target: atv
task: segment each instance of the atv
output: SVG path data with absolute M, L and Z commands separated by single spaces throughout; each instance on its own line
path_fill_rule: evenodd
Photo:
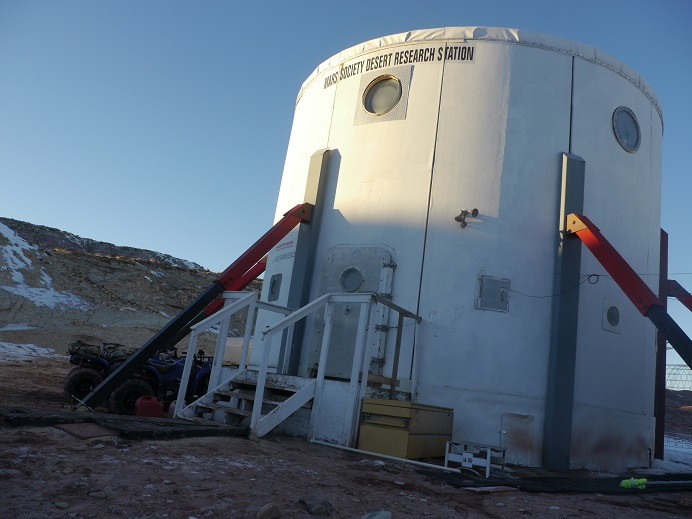
M 154 395 L 163 402 L 165 410 L 177 397 L 186 357 L 178 355 L 175 347 L 151 357 L 142 367 L 108 396 L 107 405 L 110 412 L 121 414 L 134 414 L 136 401 L 142 396 Z M 136 350 L 117 343 L 102 343 L 98 345 L 91 344 L 78 340 L 68 346 L 69 362 L 76 366 L 67 376 L 64 384 L 65 392 L 71 402 L 80 401 L 86 396 Z M 186 394 L 186 403 L 206 393 L 211 369 L 211 357 L 206 356 L 201 349 L 195 357 Z

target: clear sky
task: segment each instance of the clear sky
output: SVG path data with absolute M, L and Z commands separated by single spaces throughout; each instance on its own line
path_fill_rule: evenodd
M 670 272 L 688 289 L 692 288 L 691 161 L 686 156 L 692 141 L 692 0 L 468 1 L 283 1 L 243 2 L 159 0 L 0 0 L 0 215 L 59 228 L 89 238 L 165 252 L 221 271 L 271 225 L 299 86 L 318 64 L 346 47 L 380 36 L 421 28 L 474 25 L 511 27 L 548 33 L 585 42 L 619 59 L 640 73 L 654 89 L 663 107 L 665 128 L 662 225 L 670 234 Z M 692 336 L 692 317 L 681 305 L 671 302 L 671 312 Z M 632 226 L 650 214 L 645 207 L 632 209 Z

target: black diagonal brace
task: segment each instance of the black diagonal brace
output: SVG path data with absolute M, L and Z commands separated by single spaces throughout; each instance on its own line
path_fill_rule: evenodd
M 178 314 L 146 343 L 130 357 L 116 368 L 109 376 L 79 403 L 74 406 L 75 409 L 93 408 L 100 404 L 108 395 L 155 354 L 173 345 L 181 339 L 181 329 L 189 330 L 189 323 L 203 312 L 204 308 L 224 291 L 223 285 L 218 281 L 214 281 L 211 286 L 189 305 Z

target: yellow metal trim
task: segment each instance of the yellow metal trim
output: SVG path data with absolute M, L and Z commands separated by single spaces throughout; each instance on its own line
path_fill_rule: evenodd
M 570 234 L 572 233 L 576 233 L 582 230 L 587 229 L 587 225 L 581 220 L 580 215 L 573 213 L 569 213 L 566 218 L 566 232 Z

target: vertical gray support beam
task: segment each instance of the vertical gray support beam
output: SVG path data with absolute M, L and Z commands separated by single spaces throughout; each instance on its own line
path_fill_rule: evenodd
M 310 203 L 315 206 L 310 225 L 301 225 L 298 229 L 298 235 L 289 291 L 286 306 L 292 309 L 300 308 L 309 302 L 310 284 L 315 262 L 315 252 L 319 231 L 321 219 L 324 209 L 324 198 L 330 155 L 330 149 L 324 149 L 318 151 L 311 156 L 309 164 L 305 192 L 303 201 Z M 288 374 L 297 374 L 300 357 L 305 325 L 304 320 L 295 324 L 288 362 Z M 284 364 L 283 353 L 286 349 L 283 344 L 278 366 Z
M 543 467 L 564 470 L 570 468 L 570 457 L 575 377 L 575 364 L 578 329 L 579 291 L 581 268 L 581 241 L 566 236 L 566 216 L 571 213 L 583 214 L 585 161 L 575 155 L 562 153 L 562 180 L 559 219 L 560 233 L 555 268 L 554 294 L 560 294 L 553 298 L 551 340 L 548 369 L 543 446 Z
M 657 328 L 656 341 L 657 346 L 656 353 L 656 365 L 654 407 L 655 424 L 654 457 L 657 459 L 664 459 L 665 414 L 666 349 L 667 343 L 665 334 L 662 330 Z M 663 304 L 663 308 L 667 311 L 668 286 L 668 233 L 661 228 L 660 235 L 659 298 Z

